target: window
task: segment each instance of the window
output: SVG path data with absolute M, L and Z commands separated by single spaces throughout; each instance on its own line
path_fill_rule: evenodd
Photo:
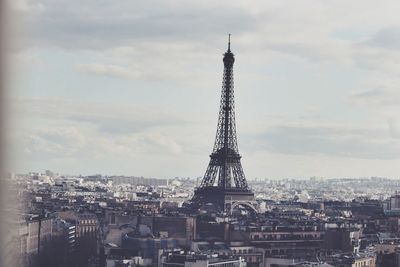
M 110 224 L 116 224 L 116 222 L 115 213 L 111 213 L 110 216 Z

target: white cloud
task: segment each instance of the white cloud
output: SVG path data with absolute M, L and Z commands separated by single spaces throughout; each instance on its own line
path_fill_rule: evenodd
M 380 129 L 375 127 L 362 128 L 355 126 L 350 127 L 343 125 L 312 125 L 277 125 L 277 126 L 268 128 L 263 132 L 251 138 L 247 143 L 250 143 L 253 151 L 263 150 L 275 153 L 309 155 L 313 154 L 317 155 L 321 154 L 326 155 L 356 158 L 375 159 L 400 159 L 400 143 L 398 139 L 394 138 L 389 128 Z
M 25 155 L 21 154 L 20 156 L 31 157 L 38 157 L 46 159 L 54 157 L 60 158 L 79 157 L 79 154 L 82 148 L 86 146 L 87 142 L 86 138 L 77 127 L 51 127 L 43 129 L 33 129 L 30 133 L 22 132 L 13 132 L 13 135 L 9 137 L 19 149 L 25 153 Z
M 105 64 L 94 63 L 90 64 L 78 64 L 76 67 L 78 70 L 84 73 L 92 74 L 101 76 L 105 76 L 116 77 L 126 79 L 137 79 L 141 77 L 141 73 L 138 71 L 133 71 L 127 68 L 126 68 L 119 66 L 109 64 Z
M 397 106 L 400 100 L 400 91 L 390 88 L 375 88 L 353 93 L 350 96 L 350 100 L 357 104 L 376 106 L 384 107 L 396 105 Z
M 32 13 L 41 12 L 45 11 L 45 7 L 42 3 L 28 0 L 12 0 L 14 1 L 9 1 L 10 8 L 13 10 L 26 13 L 26 14 L 31 15 Z
M 16 123 L 18 127 L 22 127 L 26 130 L 30 127 L 40 125 L 35 125 L 36 119 L 45 119 L 55 123 L 66 124 L 78 124 L 83 123 L 93 126 L 98 130 L 105 133 L 113 133 L 117 134 L 132 133 L 139 131 L 147 130 L 148 128 L 169 125 L 169 126 L 178 125 L 185 125 L 189 122 L 186 117 L 172 110 L 166 110 L 162 108 L 149 105 L 107 105 L 101 102 L 89 101 L 75 101 L 58 98 L 25 98 L 21 99 L 11 99 L 11 106 L 12 110 L 11 115 L 14 116 L 16 122 L 23 120 L 22 123 Z

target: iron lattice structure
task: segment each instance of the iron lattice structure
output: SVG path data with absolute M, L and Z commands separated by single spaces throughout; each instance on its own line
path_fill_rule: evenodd
M 213 151 L 210 157 L 210 161 L 203 179 L 199 188 L 216 187 L 223 189 L 239 189 L 247 191 L 248 189 L 248 185 L 241 164 L 241 157 L 238 150 L 236 130 L 234 94 L 233 65 L 235 60 L 234 54 L 230 51 L 230 39 L 229 37 L 228 50 L 224 54 L 223 61 L 224 65 L 223 80 L 221 96 L 219 116 L 215 141 Z

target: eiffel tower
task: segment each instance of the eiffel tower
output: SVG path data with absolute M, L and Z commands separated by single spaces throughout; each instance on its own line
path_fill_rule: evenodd
M 224 54 L 223 59 L 224 67 L 219 116 L 215 141 L 206 172 L 199 187 L 195 189 L 194 195 L 191 201 L 194 206 L 198 208 L 202 206 L 212 204 L 218 211 L 229 212 L 236 206 L 241 205 L 256 211 L 256 204 L 253 192 L 250 190 L 245 177 L 241 163 L 241 157 L 238 150 L 236 130 L 234 102 L 234 93 L 233 66 L 235 58 L 230 48 L 230 35 L 229 33 L 228 50 Z

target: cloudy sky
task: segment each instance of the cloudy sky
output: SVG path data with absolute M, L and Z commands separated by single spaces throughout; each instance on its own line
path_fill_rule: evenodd
M 223 67 L 221 54 L 226 50 L 228 33 L 232 33 L 232 50 L 236 56 L 234 70 L 238 139 L 244 170 L 248 179 L 322 176 L 327 177 L 361 177 L 378 176 L 399 177 L 400 171 L 400 1 L 338 0 L 244 1 L 187 1 L 79 0 L 12 0 L 10 4 L 12 26 L 9 35 L 15 41 L 10 51 L 14 69 L 12 79 L 13 89 L 9 94 L 10 113 L 12 118 L 9 134 L 14 160 L 11 169 L 16 172 L 52 170 L 72 174 L 120 174 L 167 178 L 177 176 L 202 177 L 207 166 L 215 135 Z

